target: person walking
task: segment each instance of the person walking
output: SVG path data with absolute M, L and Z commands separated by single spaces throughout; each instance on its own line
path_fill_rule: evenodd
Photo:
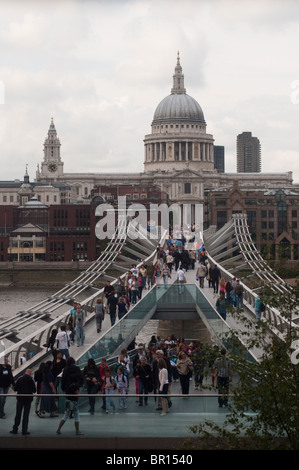
M 102 328 L 102 323 L 104 319 L 105 311 L 102 298 L 100 297 L 99 297 L 96 302 L 96 304 L 94 308 L 96 324 L 97 329 L 97 333 L 100 333 Z
M 123 297 L 122 296 L 118 299 L 117 308 L 117 315 L 119 320 L 128 312 L 128 308 L 125 301 Z
M 219 286 L 219 282 L 221 277 L 221 273 L 217 265 L 214 265 L 213 269 L 212 267 L 210 273 L 214 293 L 218 293 Z
M 191 360 L 183 350 L 181 350 L 178 355 L 177 364 L 177 368 L 179 375 L 182 392 L 183 395 L 188 395 L 189 393 L 190 378 L 190 374 L 193 370 L 193 364 Z
M 124 409 L 127 407 L 126 402 L 126 396 L 128 388 L 128 382 L 127 377 L 122 366 L 118 366 L 116 375 L 115 379 L 118 392 L 121 396 L 119 398 L 119 405 L 120 409 Z
M 204 278 L 206 277 L 207 273 L 207 268 L 203 262 L 200 262 L 200 263 L 197 269 L 196 276 L 198 278 L 199 282 L 200 289 L 204 287 Z
M 79 414 L 78 399 L 78 395 L 81 388 L 84 382 L 84 378 L 83 374 L 78 366 L 76 366 L 75 360 L 73 357 L 69 357 L 66 362 L 66 366 L 63 371 L 61 381 L 61 388 L 64 393 L 70 396 L 66 396 L 65 411 L 64 415 L 58 426 L 56 433 L 61 435 L 61 427 L 65 424 L 66 420 L 73 416 L 77 436 L 82 434 L 79 428 L 80 418 Z
M 159 376 L 159 394 L 163 395 L 167 395 L 168 393 L 168 372 L 165 360 L 161 358 L 158 360 Z M 161 401 L 162 411 L 161 416 L 165 416 L 168 411 L 168 400 L 166 396 L 161 396 Z
M 96 395 L 98 391 L 100 378 L 99 368 L 97 367 L 93 358 L 88 358 L 88 362 L 83 371 L 83 375 L 85 380 L 87 392 L 90 396 L 89 397 L 89 404 L 90 406 L 89 413 L 94 414 L 95 408 Z
M 177 281 L 179 285 L 179 293 L 182 293 L 182 287 L 185 281 L 185 270 L 180 267 L 177 271 Z
M 14 385 L 14 389 L 17 393 L 17 395 L 29 395 L 27 396 L 17 396 L 16 413 L 13 428 L 10 432 L 12 434 L 18 434 L 18 428 L 22 419 L 22 435 L 29 435 L 28 429 L 30 408 L 33 400 L 33 394 L 36 393 L 36 386 L 34 381 L 32 377 L 32 369 L 27 369 L 24 375 L 19 378 Z
M 4 356 L 2 363 L 0 365 L 0 394 L 4 394 L 0 398 L 0 418 L 5 418 L 5 414 L 4 409 L 6 401 L 6 398 L 7 397 L 3 396 L 7 394 L 10 387 L 15 385 L 14 376 L 13 378 L 12 370 L 11 365 L 10 367 L 8 356 Z
M 114 400 L 112 396 L 114 393 L 114 387 L 115 383 L 114 379 L 111 375 L 111 371 L 109 367 L 105 370 L 104 387 L 104 392 L 106 396 L 106 413 L 109 413 L 110 407 L 111 406 L 113 410 L 114 411 L 115 411 L 115 407 Z
M 115 323 L 116 319 L 116 315 L 117 303 L 118 301 L 114 293 L 114 291 L 112 291 L 108 297 L 107 301 L 107 305 L 106 307 L 109 312 L 111 325 L 112 327 Z
M 217 378 L 218 390 L 219 395 L 218 400 L 219 407 L 228 406 L 229 381 L 233 380 L 232 379 L 232 371 L 231 364 L 230 360 L 226 358 L 226 351 L 223 347 L 220 352 L 221 356 L 216 359 L 214 363 Z
M 77 346 L 79 347 L 84 345 L 85 338 L 85 334 L 84 330 L 85 324 L 86 319 L 85 312 L 82 308 L 80 303 L 77 303 L 76 307 L 75 316 L 75 324 L 76 332 Z
M 50 417 L 57 417 L 57 408 L 55 402 L 55 398 L 48 395 L 56 395 L 55 382 L 54 375 L 53 377 L 52 370 L 53 365 L 52 361 L 47 361 L 44 368 L 43 377 L 43 383 L 41 391 L 42 396 L 40 403 L 40 410 L 37 415 L 41 418 L 43 418 L 45 412 L 50 413 Z
M 220 296 L 217 300 L 216 303 L 216 307 L 217 311 L 219 314 L 223 319 L 224 320 L 226 320 L 227 308 L 228 302 L 226 298 L 225 297 L 225 292 L 223 291 L 220 292 Z
M 69 348 L 70 340 L 69 336 L 66 331 L 66 327 L 65 325 L 61 325 L 60 330 L 57 335 L 55 339 L 56 340 L 57 348 L 65 357 L 66 360 L 69 356 Z
M 243 310 L 244 309 L 243 300 L 243 293 L 244 291 L 243 286 L 238 279 L 236 282 L 235 290 L 236 300 L 236 306 L 239 311 L 239 309 Z
M 168 279 L 171 278 L 170 270 L 167 264 L 168 263 L 165 263 L 162 269 L 162 276 L 165 289 L 166 288 L 168 287 Z
M 71 310 L 67 319 L 67 324 L 71 333 L 70 334 L 70 340 L 74 345 L 75 330 L 74 323 L 74 319 L 76 308 L 76 302 L 73 302 L 73 306 Z
M 153 264 L 153 262 L 152 260 L 147 268 L 147 284 L 149 290 L 155 284 L 154 275 L 155 268 Z

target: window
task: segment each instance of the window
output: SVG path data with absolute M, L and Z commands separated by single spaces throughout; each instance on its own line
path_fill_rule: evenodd
M 185 195 L 186 194 L 191 194 L 191 183 L 185 183 L 184 188 Z
M 217 211 L 217 230 L 224 226 L 227 221 L 227 211 Z

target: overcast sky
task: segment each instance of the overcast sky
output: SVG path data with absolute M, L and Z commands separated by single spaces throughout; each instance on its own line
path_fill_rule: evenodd
M 299 34 L 299 2 L 295 0 L 235 0 L 102 0 L 95 1 L 71 0 L 0 0 L 0 136 L 1 180 L 23 179 L 27 163 L 31 182 L 35 179 L 37 166 L 43 159 L 43 146 L 52 116 L 61 142 L 61 152 L 65 172 L 104 172 L 143 171 L 144 151 L 143 137 L 151 132 L 151 124 L 155 109 L 163 98 L 170 94 L 177 54 L 179 50 L 187 94 L 197 100 L 202 107 L 207 125 L 207 132 L 214 135 L 215 145 L 225 145 L 227 172 L 236 172 L 236 136 L 243 131 L 251 131 L 261 142 L 263 172 L 279 172 L 292 171 L 295 183 L 299 183 L 299 63 L 298 56 Z

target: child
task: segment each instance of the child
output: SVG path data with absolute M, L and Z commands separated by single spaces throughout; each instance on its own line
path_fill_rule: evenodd
M 111 396 L 114 392 L 114 388 L 115 382 L 112 376 L 111 377 L 111 372 L 110 368 L 106 368 L 108 369 L 105 369 L 104 388 L 104 392 L 106 396 L 106 413 L 109 413 L 110 406 L 112 407 L 115 412 L 115 406 L 113 398 Z
M 126 405 L 126 399 L 125 394 L 126 396 L 128 385 L 127 378 L 124 372 L 124 371 L 123 367 L 119 366 L 117 369 L 117 374 L 115 379 L 117 388 L 119 394 L 120 394 L 125 396 L 120 397 L 119 398 L 119 407 L 124 410 L 127 406 Z

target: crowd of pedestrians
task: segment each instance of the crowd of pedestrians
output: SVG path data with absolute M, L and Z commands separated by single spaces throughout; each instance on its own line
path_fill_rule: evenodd
M 214 347 L 196 342 L 187 343 L 183 338 L 177 338 L 173 335 L 162 340 L 158 337 L 152 336 L 147 346 L 140 344 L 134 355 L 129 355 L 127 350 L 123 350 L 114 365 L 109 367 L 104 357 L 99 365 L 91 358 L 82 371 L 76 366 L 74 358 L 70 356 L 69 347 L 76 342 L 78 347 L 84 345 L 86 314 L 80 303 L 74 302 L 67 321 L 68 333 L 64 325 L 60 327 L 60 331 L 53 330 L 47 346 L 53 352 L 53 360 L 42 363 L 35 373 L 27 369 L 22 380 L 15 382 L 7 360 L 0 367 L 0 391 L 5 394 L 10 386 L 20 394 L 26 389 L 31 396 L 26 402 L 18 399 L 14 425 L 11 432 L 17 434 L 23 412 L 22 434 L 27 434 L 30 408 L 34 393 L 41 395 L 35 399 L 35 413 L 39 418 L 58 417 L 57 394 L 59 394 L 59 384 L 66 395 L 65 411 L 57 429 L 57 434 L 61 434 L 61 430 L 67 420 L 73 417 L 77 436 L 82 434 L 79 428 L 80 419 L 78 401 L 80 391 L 87 391 L 89 404 L 89 413 L 94 415 L 97 396 L 102 395 L 102 409 L 107 413 L 115 411 L 117 404 L 113 394 L 118 393 L 118 408 L 123 411 L 128 407 L 127 393 L 137 394 L 136 406 L 148 406 L 150 393 L 161 395 L 156 401 L 156 409 L 161 411 L 161 416 L 166 416 L 172 406 L 171 395 L 171 385 L 178 381 L 184 400 L 189 395 L 191 383 L 196 391 L 202 387 L 205 378 L 211 380 L 211 386 L 228 390 L 227 377 L 221 377 L 224 367 L 230 377 L 231 369 L 228 363 L 223 366 L 224 354 Z M 169 280 L 175 270 L 177 283 L 185 283 L 185 273 L 194 269 L 200 288 L 205 288 L 205 282 L 220 296 L 215 305 L 219 313 L 225 320 L 227 302 L 243 309 L 243 297 L 242 286 L 239 281 L 225 282 L 217 266 L 209 266 L 205 245 L 187 251 L 183 241 L 170 237 L 165 248 L 157 247 L 156 262 L 142 263 L 141 266 L 133 265 L 123 278 L 119 277 L 114 285 L 106 283 L 103 296 L 98 298 L 94 307 L 96 328 L 100 334 L 105 314 L 109 314 L 111 327 L 128 312 L 131 305 L 135 305 L 142 297 L 144 290 L 162 284 L 166 289 Z M 1 397 L 0 406 L 0 418 L 5 418 L 5 397 Z M 218 406 L 227 405 L 226 401 L 222 401 Z
M 140 343 L 131 355 L 124 349 L 118 357 L 115 364 L 108 366 L 106 358 L 102 358 L 100 364 L 96 364 L 91 357 L 82 371 L 77 365 L 73 357 L 69 356 L 65 360 L 59 350 L 53 361 L 43 362 L 34 374 L 30 369 L 26 370 L 24 375 L 15 382 L 6 357 L 5 363 L 0 365 L 0 386 L 7 393 L 10 386 L 19 394 L 28 394 L 28 397 L 17 397 L 16 413 L 11 434 L 18 434 L 18 428 L 22 420 L 22 435 L 29 434 L 28 427 L 31 404 L 36 393 L 42 395 L 35 398 L 35 413 L 39 418 L 58 417 L 57 399 L 61 390 L 66 395 L 65 410 L 57 428 L 57 434 L 61 434 L 62 428 L 68 419 L 73 418 L 76 435 L 83 434 L 79 428 L 80 418 L 78 400 L 81 392 L 88 394 L 89 408 L 88 413 L 95 414 L 97 398 L 102 397 L 102 410 L 106 413 L 114 412 L 118 406 L 118 410 L 126 410 L 128 406 L 127 393 L 136 394 L 135 406 L 145 406 L 154 405 L 156 410 L 161 412 L 161 416 L 166 416 L 172 406 L 171 393 L 172 384 L 178 382 L 183 400 L 189 396 L 191 383 L 196 391 L 203 386 L 204 379 L 213 387 L 218 387 L 226 396 L 228 392 L 228 382 L 231 377 L 231 369 L 229 361 L 224 364 L 224 353 L 215 346 L 201 344 L 200 342 L 187 342 L 182 338 L 177 338 L 173 335 L 162 340 L 158 337 L 152 336 L 146 347 Z M 2 397 L 1 408 L 2 412 L 1 417 L 5 418 L 4 406 L 6 401 Z M 224 396 L 218 406 L 227 405 L 227 400 Z M 152 393 L 159 396 L 149 400 Z M 130 400 L 130 407 L 134 406 L 134 400 Z M 228 376 L 221 376 L 226 369 Z M 114 394 L 118 395 L 117 399 Z

